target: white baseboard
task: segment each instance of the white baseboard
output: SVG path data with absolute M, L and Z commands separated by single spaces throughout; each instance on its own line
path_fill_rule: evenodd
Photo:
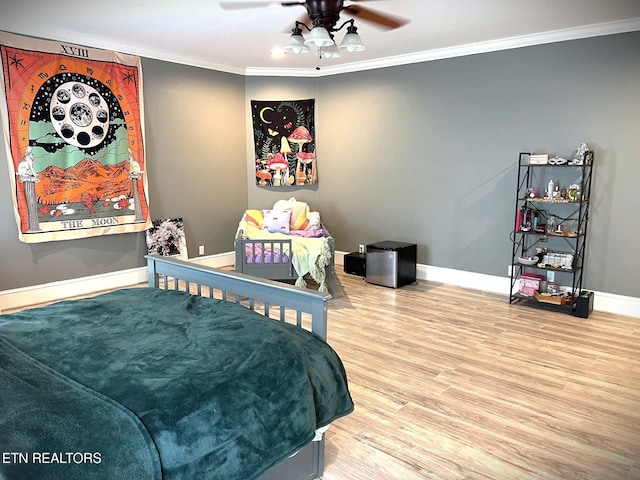
M 510 290 L 510 278 L 476 273 L 440 267 L 418 264 L 416 268 L 416 279 L 430 281 L 499 294 L 508 297 Z M 624 296 L 605 292 L 594 291 L 594 310 L 616 314 L 640 318 L 640 298 Z M 336 252 L 336 264 L 343 265 L 343 257 L 350 252 Z
M 0 312 L 77 296 L 86 295 L 106 290 L 131 286 L 148 281 L 146 267 L 142 267 L 116 272 L 3 291 L 0 291 Z M 426 265 L 417 264 L 416 279 L 442 283 L 509 296 L 510 278 L 482 274 Z M 594 310 L 640 318 L 640 298 L 624 296 L 605 292 L 594 292 Z M 218 268 L 234 265 L 235 257 L 234 251 L 220 254 L 189 259 L 193 263 Z M 336 252 L 335 260 L 337 265 L 343 265 L 343 257 L 349 252 Z
M 136 268 L 103 274 L 72 279 L 2 291 L 0 291 L 0 313 L 7 310 L 56 301 L 67 298 L 91 294 L 106 290 L 131 286 L 147 281 L 147 267 Z
M 193 263 L 214 268 L 219 268 L 231 266 L 235 264 L 235 252 L 227 252 L 224 253 L 213 255 L 198 257 L 196 257 L 189 259 L 189 262 Z
M 140 267 L 115 272 L 25 287 L 10 290 L 0 291 L 0 313 L 8 310 L 55 301 L 67 298 L 92 294 L 102 291 L 125 287 L 147 282 L 147 267 Z M 233 253 L 222 254 L 191 258 L 190 262 L 218 268 L 234 264 L 235 257 Z

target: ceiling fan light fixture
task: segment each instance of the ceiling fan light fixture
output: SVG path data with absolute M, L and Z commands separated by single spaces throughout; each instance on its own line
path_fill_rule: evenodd
M 283 47 L 284 52 L 292 52 L 297 54 L 302 53 L 307 53 L 310 51 L 310 47 L 305 44 L 305 39 L 298 28 L 298 32 L 294 32 L 290 37 L 288 44 Z
M 324 58 L 337 58 L 341 57 L 342 54 L 335 43 L 333 43 L 333 44 L 327 47 L 322 47 L 319 52 L 320 55 Z
M 357 34 L 347 34 L 340 45 L 340 49 L 345 50 L 352 53 L 355 52 L 360 52 L 365 50 L 366 48 Z
M 351 52 L 360 52 L 365 50 L 365 47 L 357 33 L 357 28 L 353 24 L 347 28 L 347 33 L 344 38 L 339 48 L 346 51 Z
M 312 45 L 320 48 L 324 47 L 328 47 L 334 44 L 334 42 L 331 38 L 327 29 L 321 26 L 315 26 L 304 41 L 307 46 Z

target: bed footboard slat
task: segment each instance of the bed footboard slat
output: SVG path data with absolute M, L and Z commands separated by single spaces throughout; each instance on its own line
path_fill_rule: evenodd
M 256 278 L 240 273 L 193 264 L 175 258 L 147 255 L 148 269 L 148 282 L 150 287 L 161 288 L 160 277 L 164 279 L 164 289 L 168 284 L 171 277 L 174 290 L 180 290 L 182 286 L 189 292 L 201 294 L 202 287 L 208 287 L 211 298 L 215 298 L 214 291 L 220 291 L 223 300 L 229 301 L 230 294 L 234 296 L 235 303 L 242 304 L 255 311 L 256 301 L 265 306 L 265 315 L 268 316 L 270 306 L 280 306 L 280 319 L 285 321 L 287 310 L 296 311 L 296 324 L 301 328 L 303 313 L 311 317 L 311 331 L 323 339 L 327 339 L 327 304 L 332 295 L 270 280 Z

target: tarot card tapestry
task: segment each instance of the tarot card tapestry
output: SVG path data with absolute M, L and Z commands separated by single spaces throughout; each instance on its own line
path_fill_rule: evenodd
M 20 240 L 27 243 L 34 243 L 130 232 L 142 232 L 151 226 L 148 205 L 148 196 L 143 133 L 142 77 L 139 57 L 63 43 L 28 38 L 0 32 L 0 51 L 2 58 L 2 75 L 0 79 L 0 112 L 5 140 L 16 222 Z
M 258 186 L 266 186 L 283 187 L 297 185 L 312 185 L 317 183 L 317 168 L 315 148 L 314 99 L 307 100 L 283 101 L 251 101 L 252 119 L 254 136 L 256 180 Z

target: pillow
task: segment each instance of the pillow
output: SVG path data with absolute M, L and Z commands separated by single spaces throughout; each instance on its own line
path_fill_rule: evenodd
M 308 226 L 305 228 L 308 230 L 317 230 L 321 229 L 320 216 L 319 212 L 314 211 L 312 212 L 308 212 L 307 216 L 308 220 Z
M 263 220 L 262 229 L 267 230 L 272 233 L 284 233 L 288 234 L 290 230 L 291 210 L 280 210 L 274 209 L 272 210 L 263 210 Z
M 295 230 L 302 230 L 307 229 L 308 224 L 307 215 L 309 208 L 306 202 L 296 201 L 295 197 L 292 197 L 288 200 L 280 200 L 275 203 L 273 208 L 281 210 L 291 210 L 290 229 Z
M 249 209 L 251 210 L 246 210 L 245 214 L 245 218 L 244 218 L 246 222 L 255 226 L 261 229 L 263 224 L 263 214 L 262 210 Z

